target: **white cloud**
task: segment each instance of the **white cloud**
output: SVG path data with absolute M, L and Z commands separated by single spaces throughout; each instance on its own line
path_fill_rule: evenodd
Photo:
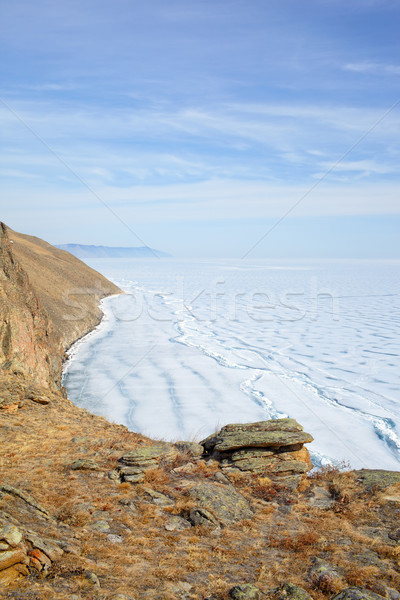
M 349 63 L 344 65 L 344 70 L 360 73 L 369 73 L 377 75 L 400 75 L 400 65 L 392 64 L 387 64 L 374 62 L 364 61 L 366 62 L 353 63 Z

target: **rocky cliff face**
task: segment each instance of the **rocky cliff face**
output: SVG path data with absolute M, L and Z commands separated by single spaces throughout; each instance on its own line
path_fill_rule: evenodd
M 2 370 L 8 370 L 16 374 L 29 375 L 42 384 L 50 386 L 59 385 L 61 366 L 61 348 L 52 332 L 52 325 L 48 317 L 34 292 L 27 275 L 14 256 L 7 229 L 4 224 L 0 224 L 0 361 Z
M 101 318 L 101 312 L 97 305 L 101 297 L 114 293 L 119 293 L 119 289 L 79 260 L 65 252 L 57 249 L 37 238 L 16 233 L 1 223 L 0 228 L 0 364 L 2 369 L 17 374 L 31 376 L 38 384 L 53 388 L 61 388 L 61 379 L 62 361 L 64 352 L 74 341 L 92 329 Z

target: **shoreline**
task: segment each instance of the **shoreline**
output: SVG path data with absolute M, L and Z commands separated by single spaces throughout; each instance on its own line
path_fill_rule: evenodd
M 109 320 L 107 313 L 103 309 L 103 305 L 106 300 L 123 295 L 126 292 L 122 291 L 120 293 L 108 295 L 100 300 L 98 306 L 102 313 L 99 321 L 92 329 L 74 341 L 64 352 L 64 359 L 62 363 L 62 371 L 61 382 L 64 388 L 64 378 L 70 362 L 73 358 L 78 350 L 80 344 L 87 341 L 91 337 L 93 337 L 101 331 Z

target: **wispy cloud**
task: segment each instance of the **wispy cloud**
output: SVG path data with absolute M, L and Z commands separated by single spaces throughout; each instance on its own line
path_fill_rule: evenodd
M 354 63 L 349 63 L 344 65 L 344 70 L 360 73 L 368 73 L 378 75 L 400 75 L 400 65 L 392 64 L 386 64 L 374 62 L 364 61 L 366 62 Z
M 5 1 L 0 11 L 5 60 L 0 95 L 6 99 L 14 113 L 0 104 L 0 128 L 2 140 L 0 192 L 8 200 L 6 214 L 34 222 L 34 206 L 54 217 L 51 228 L 65 223 L 72 230 L 88 218 L 94 226 L 110 222 L 103 209 L 84 189 L 83 180 L 131 222 L 213 220 L 278 217 L 329 171 L 328 176 L 296 211 L 300 215 L 397 214 L 400 109 L 386 113 L 397 97 L 400 66 L 397 62 L 399 5 L 395 0 L 331 0 L 321 3 L 314 0 L 276 2 L 231 0 L 153 0 L 149 3 L 118 0 L 118 10 L 107 1 L 88 0 L 84 2 Z M 346 160 L 331 168 L 345 154 Z

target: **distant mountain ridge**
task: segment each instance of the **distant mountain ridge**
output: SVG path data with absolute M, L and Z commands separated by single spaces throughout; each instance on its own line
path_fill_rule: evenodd
M 169 257 L 170 255 L 166 253 L 146 246 L 140 247 L 124 247 L 102 246 L 78 244 L 63 244 L 55 246 L 58 248 L 67 251 L 80 259 L 89 258 L 130 258 L 142 258 Z

